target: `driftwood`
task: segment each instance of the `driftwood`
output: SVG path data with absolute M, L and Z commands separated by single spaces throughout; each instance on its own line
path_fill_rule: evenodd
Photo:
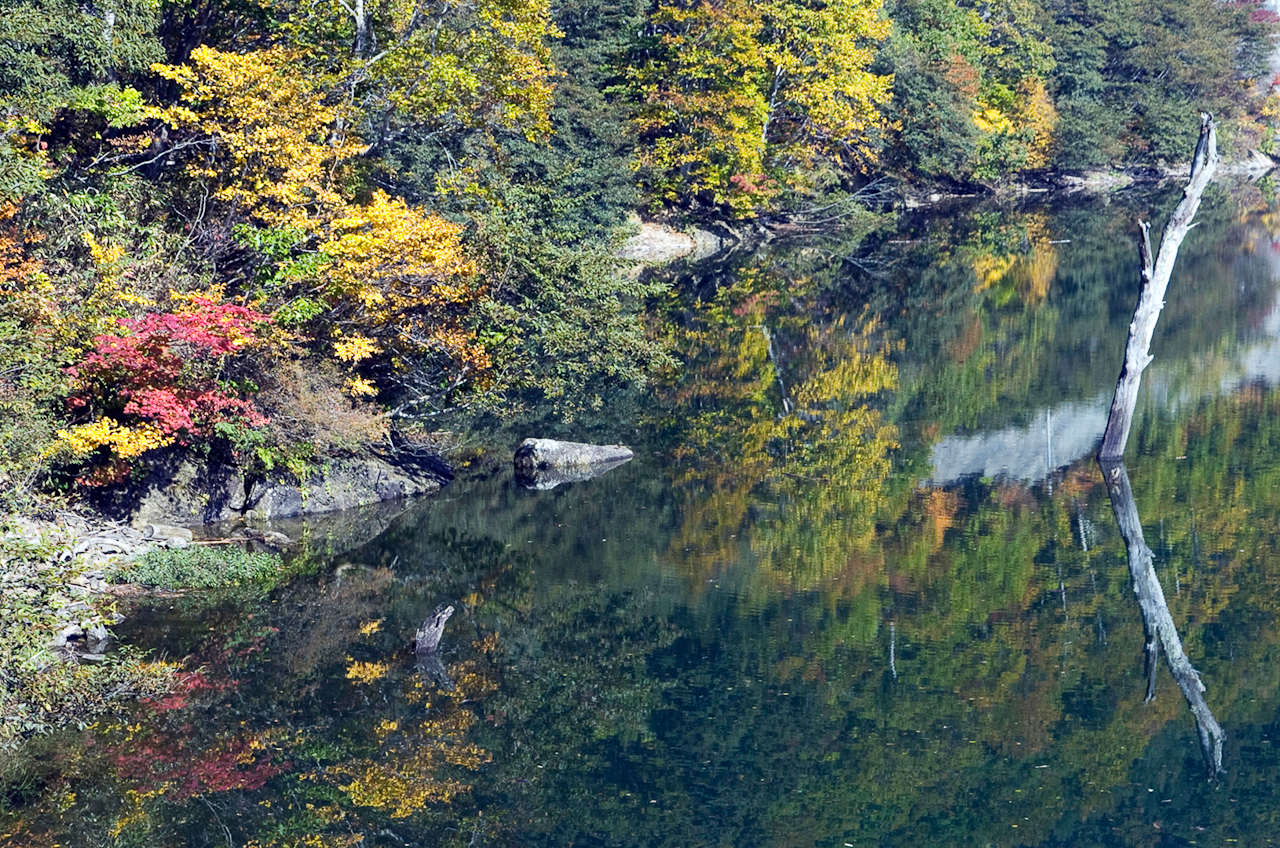
M 415 651 L 418 655 L 431 654 L 435 653 L 443 633 L 444 628 L 447 621 L 454 611 L 454 606 L 442 604 L 435 608 L 418 630 L 415 639 Z
M 529 473 L 554 469 L 560 470 L 585 469 L 604 464 L 619 463 L 632 459 L 634 455 L 630 448 L 620 445 L 601 445 L 546 439 L 526 438 L 517 448 L 514 454 L 514 466 L 518 472 Z
M 1151 702 L 1155 696 L 1155 682 L 1159 651 L 1163 649 L 1168 666 L 1188 703 L 1196 722 L 1202 752 L 1211 778 L 1221 773 L 1223 732 L 1205 701 L 1205 686 L 1184 651 L 1154 567 L 1154 555 L 1145 541 L 1138 512 L 1125 466 L 1119 462 L 1100 461 L 1116 519 L 1127 548 L 1130 573 L 1140 609 L 1146 638 L 1145 655 L 1147 684 L 1146 701 Z
M 587 481 L 617 467 L 632 459 L 634 455 L 631 449 L 621 445 L 600 445 L 545 439 L 527 438 L 520 443 L 513 456 L 516 482 L 527 488 L 545 490 L 554 488 L 562 483 Z
M 1153 359 L 1149 351 L 1155 327 L 1164 304 L 1164 298 L 1181 243 L 1191 228 L 1204 191 L 1219 163 L 1216 141 L 1216 124 L 1208 113 L 1201 113 L 1202 126 L 1183 197 L 1164 229 L 1158 253 L 1153 256 L 1150 241 L 1150 222 L 1138 221 L 1141 232 L 1140 246 L 1141 283 L 1138 303 L 1131 323 L 1122 367 L 1098 458 L 1102 460 L 1119 460 L 1123 455 L 1133 417 L 1142 372 Z

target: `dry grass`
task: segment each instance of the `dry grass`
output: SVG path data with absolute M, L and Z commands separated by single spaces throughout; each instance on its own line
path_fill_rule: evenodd
M 257 402 L 271 420 L 271 428 L 280 444 L 310 444 L 321 454 L 354 452 L 368 445 L 389 443 L 390 423 L 375 404 L 352 399 L 343 390 L 344 377 L 330 364 L 313 361 L 286 360 L 277 362 L 272 370 L 262 376 Z

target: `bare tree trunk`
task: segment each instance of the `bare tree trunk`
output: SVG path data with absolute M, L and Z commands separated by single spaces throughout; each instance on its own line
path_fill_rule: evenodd
M 1163 648 L 1167 663 L 1185 698 L 1196 721 L 1201 750 L 1211 778 L 1221 773 L 1223 732 L 1204 699 L 1205 686 L 1184 651 L 1153 564 L 1154 556 L 1145 540 L 1127 472 L 1122 462 L 1100 460 L 1115 516 L 1127 548 L 1131 579 L 1139 602 L 1146 640 L 1144 651 L 1147 681 L 1146 702 L 1153 700 L 1159 649 Z
M 1204 191 L 1218 165 L 1215 125 L 1210 114 L 1201 113 L 1201 131 L 1182 199 L 1164 229 L 1158 254 L 1152 256 L 1149 222 L 1139 221 L 1141 276 L 1139 300 L 1129 330 L 1123 364 L 1098 457 L 1119 528 L 1126 545 L 1131 579 L 1139 603 L 1144 629 L 1144 652 L 1147 702 L 1154 700 L 1159 651 L 1163 648 L 1170 671 L 1180 687 L 1196 721 L 1201 750 L 1212 779 L 1222 772 L 1223 732 L 1204 699 L 1205 686 L 1184 651 L 1154 567 L 1154 555 L 1146 543 L 1128 475 L 1122 460 L 1134 413 L 1141 374 L 1151 361 L 1150 345 L 1179 248 L 1190 229 Z
M 451 605 L 439 604 L 427 618 L 417 632 L 415 640 L 415 652 L 421 655 L 435 652 L 441 639 L 446 622 L 455 610 Z
M 354 26 L 354 33 L 352 51 L 353 56 L 357 58 L 363 58 L 368 50 L 368 22 L 364 4 L 364 0 L 351 0 L 350 4 L 345 0 L 337 0 L 348 14 L 352 17 Z
M 1153 257 L 1149 236 L 1150 222 L 1139 221 L 1140 233 L 1141 282 L 1139 299 L 1129 331 L 1124 360 L 1098 458 L 1102 460 L 1119 460 L 1123 455 L 1132 422 L 1142 372 L 1152 360 L 1149 350 L 1155 327 L 1164 304 L 1164 297 L 1181 243 L 1191 228 L 1204 191 L 1218 165 L 1215 124 L 1210 114 L 1201 113 L 1202 125 L 1188 182 L 1183 191 L 1183 197 L 1164 229 L 1158 254 Z

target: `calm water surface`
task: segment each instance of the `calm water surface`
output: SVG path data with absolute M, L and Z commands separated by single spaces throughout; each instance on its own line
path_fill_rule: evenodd
M 336 536 L 301 555 L 303 575 L 280 585 L 138 609 L 125 636 L 173 656 L 194 655 L 181 691 L 120 718 L 27 750 L 9 785 L 3 831 L 18 845 L 539 845 L 554 846 L 1181 845 L 1268 844 L 1280 830 L 1280 655 L 1280 221 L 1223 193 L 1185 246 L 1159 330 L 1127 458 L 1136 503 L 1173 619 L 1226 736 L 1221 777 L 1210 781 L 1187 702 L 1163 665 L 1147 704 L 1143 628 L 1108 492 L 1094 461 L 1134 299 L 1133 217 L 1173 205 L 1165 196 L 1036 208 L 971 209 L 919 219 L 854 244 L 835 239 L 785 246 L 678 280 L 665 332 L 687 366 L 642 402 L 638 420 L 563 425 L 556 435 L 629 442 L 638 459 L 598 479 L 535 492 L 516 485 L 505 467 L 462 477 L 438 498 L 343 518 Z M 417 662 L 407 647 L 424 616 L 442 601 L 455 605 L 437 662 Z

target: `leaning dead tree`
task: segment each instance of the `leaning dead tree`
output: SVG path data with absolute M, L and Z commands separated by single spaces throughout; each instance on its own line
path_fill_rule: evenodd
M 1150 222 L 1139 221 L 1140 237 L 1141 284 L 1138 303 L 1129 330 L 1124 359 L 1098 458 L 1102 460 L 1119 460 L 1123 455 L 1133 417 L 1142 372 L 1153 359 L 1149 350 L 1179 248 L 1191 228 L 1204 191 L 1219 163 L 1216 141 L 1216 124 L 1208 113 L 1201 113 L 1202 126 L 1183 197 L 1164 229 L 1158 252 L 1153 255 L 1150 240 Z
M 1183 197 L 1165 227 L 1158 252 L 1152 255 L 1149 222 L 1139 221 L 1141 278 L 1139 298 L 1126 343 L 1125 356 L 1098 457 L 1119 529 L 1127 547 L 1130 574 L 1144 626 L 1148 704 L 1154 699 L 1159 653 L 1161 649 L 1196 721 L 1201 749 L 1211 778 L 1221 773 L 1223 732 L 1204 700 L 1205 686 L 1185 653 L 1155 570 L 1153 553 L 1145 541 L 1130 482 L 1122 460 L 1135 408 L 1142 372 L 1153 359 L 1149 350 L 1179 248 L 1192 226 L 1202 195 L 1218 165 L 1215 124 L 1210 114 L 1201 113 L 1201 131 Z
M 1223 731 L 1209 709 L 1204 697 L 1205 687 L 1198 673 L 1185 653 L 1154 567 L 1154 555 L 1145 541 L 1138 512 L 1125 466 L 1121 462 L 1100 460 L 1115 516 L 1127 549 L 1131 579 L 1139 603 L 1144 629 L 1147 685 L 1146 702 L 1150 703 L 1155 698 L 1155 683 L 1159 652 L 1163 650 L 1169 669 L 1187 701 L 1196 722 L 1201 749 L 1211 778 L 1222 772 Z

